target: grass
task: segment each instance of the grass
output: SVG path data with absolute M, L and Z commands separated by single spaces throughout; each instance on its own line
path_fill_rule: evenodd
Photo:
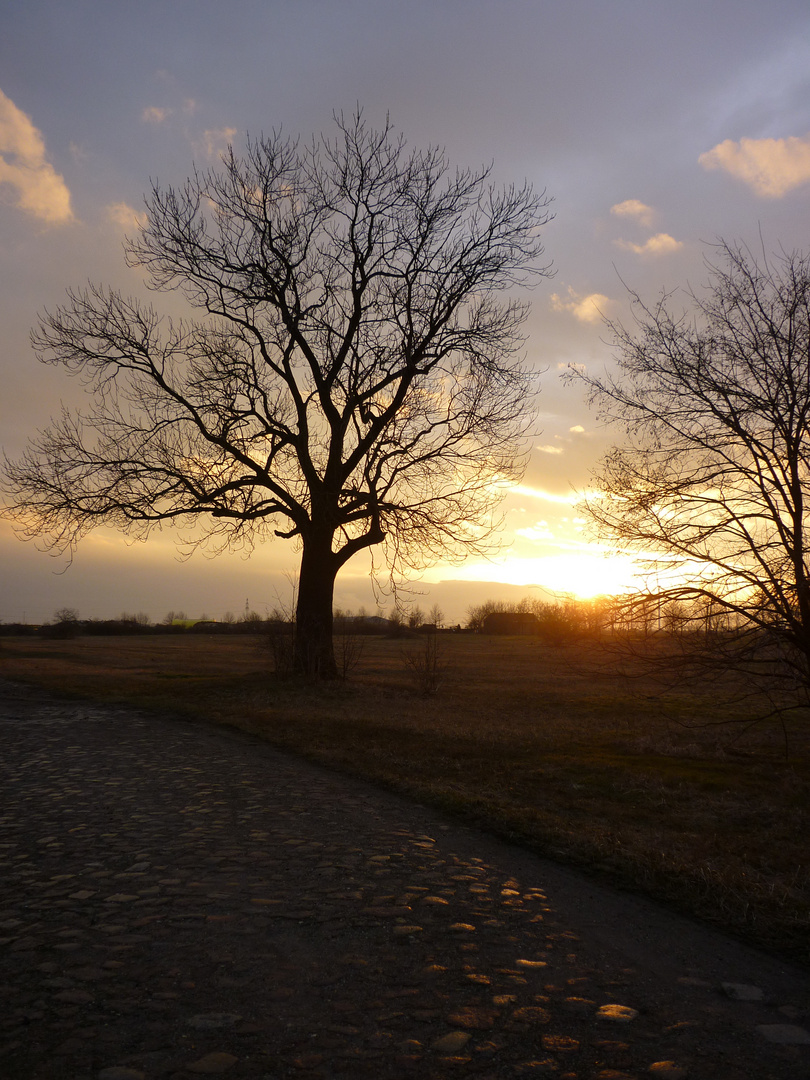
M 255 638 L 183 637 L 82 638 L 66 641 L 4 639 L 0 651 L 0 675 L 69 694 L 175 712 L 242 728 L 280 746 L 432 803 L 551 857 L 586 867 L 627 887 L 636 888 L 797 961 L 810 964 L 810 798 L 810 722 L 792 731 L 790 760 L 785 760 L 781 730 L 758 725 L 741 735 L 743 714 L 718 704 L 712 687 L 662 695 L 642 677 L 618 680 L 612 659 L 591 645 L 550 647 L 528 638 L 440 637 L 442 680 L 438 694 L 424 696 L 402 652 L 421 645 L 369 637 L 351 682 L 313 688 L 276 680 L 267 672 L 268 656 Z

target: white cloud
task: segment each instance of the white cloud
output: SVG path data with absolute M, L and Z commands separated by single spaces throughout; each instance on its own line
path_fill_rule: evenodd
M 70 193 L 63 178 L 46 159 L 45 145 L 42 135 L 29 118 L 0 90 L 0 184 L 6 184 L 16 191 L 16 203 L 22 209 L 48 224 L 66 224 L 74 219 L 70 203 Z
M 669 254 L 679 249 L 683 246 L 682 242 L 665 233 L 660 233 L 651 237 L 641 245 L 629 241 L 621 240 L 617 241 L 618 246 L 644 256 L 657 256 Z
M 759 139 L 743 138 L 738 142 L 726 140 L 699 156 L 699 163 L 706 169 L 721 169 L 750 186 L 758 195 L 768 198 L 778 198 L 790 191 L 810 181 L 810 134 L 803 137 L 791 137 L 784 139 Z
M 107 207 L 107 216 L 110 221 L 118 225 L 125 230 L 135 230 L 144 227 L 147 221 L 147 214 L 143 211 L 137 211 L 127 203 L 123 202 L 111 204 Z
M 535 449 L 538 452 L 551 455 L 560 455 L 564 453 L 564 450 L 560 447 L 552 445 L 545 445 L 541 446 L 536 446 Z
M 640 201 L 636 199 L 628 199 L 611 207 L 610 213 L 616 216 L 634 218 L 647 227 L 651 226 L 654 213 L 653 209 Z
M 141 120 L 146 123 L 161 124 L 166 121 L 171 114 L 173 110 L 165 108 L 152 106 L 143 109 L 141 116 Z
M 582 425 L 575 425 L 569 428 L 569 432 L 573 434 L 582 434 L 586 431 Z
M 580 322 L 593 323 L 601 322 L 605 312 L 610 303 L 610 299 L 602 294 L 594 293 L 584 297 L 568 287 L 568 299 L 563 299 L 557 294 L 552 294 L 551 299 L 553 310 L 558 311 L 565 311 L 574 315 Z

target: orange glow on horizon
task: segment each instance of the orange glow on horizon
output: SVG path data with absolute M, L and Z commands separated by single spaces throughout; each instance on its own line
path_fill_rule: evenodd
M 534 557 L 514 557 L 495 562 L 468 564 L 455 568 L 441 567 L 429 576 L 434 580 L 454 580 L 482 581 L 533 588 L 539 587 L 555 594 L 575 596 L 580 599 L 590 599 L 603 595 L 613 595 L 647 588 L 644 571 L 637 560 L 628 555 L 591 550 Z

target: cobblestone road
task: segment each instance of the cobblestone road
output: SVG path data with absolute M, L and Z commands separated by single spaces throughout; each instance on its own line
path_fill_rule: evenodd
M 3 1080 L 131 1080 L 208 1075 L 277 1078 L 557 1077 L 561 1080 L 618 1080 L 644 1077 L 738 1080 L 810 1077 L 808 980 L 803 973 L 509 847 L 399 798 L 298 761 L 240 733 L 117 709 L 63 703 L 20 687 L 0 683 L 0 1073 Z

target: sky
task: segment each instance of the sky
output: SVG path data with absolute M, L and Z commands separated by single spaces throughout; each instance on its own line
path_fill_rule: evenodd
M 491 164 L 498 183 L 529 182 L 555 200 L 543 240 L 555 274 L 532 291 L 525 355 L 540 384 L 530 461 L 522 483 L 504 498 L 500 556 L 432 567 L 413 588 L 420 607 L 440 606 L 448 623 L 463 622 L 469 606 L 491 599 L 612 593 L 632 582 L 632 559 L 592 537 L 576 506 L 599 458 L 621 434 L 601 427 L 579 388 L 560 379 L 570 364 L 599 375 L 615 362 L 603 317 L 629 321 L 628 289 L 654 301 L 664 290 L 701 287 L 716 239 L 746 242 L 755 251 L 808 250 L 810 214 L 810 12 L 806 0 L 678 0 L 409 0 L 145 0 L 134 6 L 101 0 L 0 0 L 0 446 L 13 459 L 61 407 L 80 409 L 85 391 L 58 370 L 38 363 L 28 341 L 39 314 L 63 301 L 66 289 L 94 281 L 136 293 L 140 280 L 124 264 L 122 242 L 136 227 L 150 183 L 181 184 L 195 166 L 209 168 L 228 144 L 278 128 L 306 138 L 330 128 L 333 113 L 362 107 L 367 120 L 378 127 L 387 116 L 413 147 L 439 144 L 459 167 Z M 143 612 L 158 622 L 170 610 L 211 617 L 290 606 L 297 554 L 280 539 L 251 554 L 180 560 L 171 529 L 135 545 L 110 530 L 97 530 L 80 544 L 71 562 L 16 538 L 12 522 L 0 519 L 0 621 L 44 622 L 65 606 L 88 618 Z M 364 559 L 357 559 L 337 578 L 336 605 L 355 611 L 392 603 L 375 595 Z

